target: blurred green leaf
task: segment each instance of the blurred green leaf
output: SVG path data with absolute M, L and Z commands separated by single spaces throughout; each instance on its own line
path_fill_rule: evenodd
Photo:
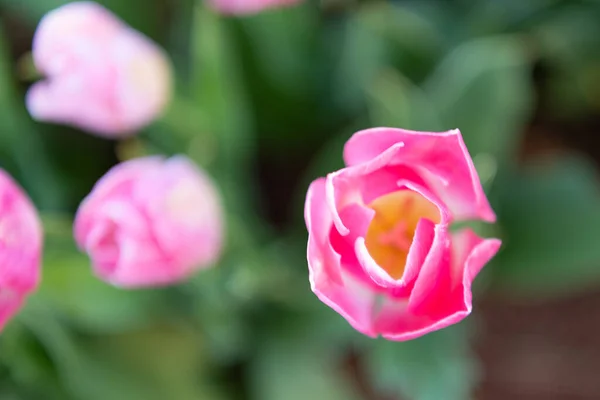
M 440 131 L 444 129 L 437 111 L 433 102 L 429 100 L 423 91 L 393 69 L 381 71 L 368 89 L 370 118 L 373 126 L 382 126 L 397 127 L 406 129 L 428 131 Z
M 339 83 L 339 98 L 345 101 L 360 104 L 366 88 L 382 68 L 396 67 L 412 80 L 420 80 L 430 69 L 442 47 L 442 36 L 434 23 L 408 8 L 394 5 L 390 2 L 364 3 L 349 19 L 346 25 L 346 35 L 344 40 L 337 79 Z
M 254 215 L 250 212 L 251 198 L 255 195 L 248 167 L 251 159 L 253 147 L 252 140 L 252 123 L 241 80 L 236 67 L 237 61 L 229 32 L 226 28 L 221 17 L 209 7 L 197 5 L 194 11 L 193 31 L 191 40 L 193 68 L 190 85 L 191 99 L 206 117 L 206 130 L 215 136 L 217 157 L 211 170 L 218 180 L 222 189 L 225 203 L 231 208 L 246 215 Z
M 45 14 L 53 9 L 71 2 L 71 0 L 0 0 L 0 5 L 8 8 L 12 11 L 24 16 L 26 18 L 32 23 L 36 23 Z
M 286 337 L 272 338 L 258 348 L 257 353 L 250 368 L 251 390 L 251 399 L 260 400 L 295 400 L 316 399 L 339 400 L 357 400 L 361 398 L 356 394 L 356 389 L 352 387 L 353 383 L 348 376 L 344 377 L 342 360 L 336 359 L 335 354 L 331 346 L 322 347 L 314 345 L 298 334 Z
M 162 0 L 129 0 L 125 1 L 117 0 L 97 0 L 96 2 L 103 5 L 124 20 L 134 28 L 141 31 L 156 40 L 158 37 L 157 33 L 161 26 L 161 8 Z M 27 22 L 33 26 L 47 13 L 52 10 L 66 4 L 75 2 L 75 0 L 0 0 L 0 5 L 23 17 Z
M 374 348 L 367 356 L 369 374 L 381 392 L 386 393 L 398 393 L 412 400 L 465 400 L 470 399 L 472 390 L 477 382 L 477 364 L 471 353 L 469 346 L 467 326 L 463 323 L 427 335 L 411 341 L 403 342 L 393 342 L 380 339 L 374 344 Z
M 22 96 L 17 91 L 13 71 L 13 67 L 3 32 L 4 27 L 0 25 L 0 147 L 7 152 L 16 170 L 7 172 L 15 175 L 29 193 L 36 205 L 42 208 L 51 208 L 56 209 L 66 202 L 60 190 L 60 178 L 55 172 L 47 154 L 47 150 L 41 140 L 41 135 L 26 113 Z
M 4 329 L 0 338 L 0 376 L 4 366 L 9 377 L 15 387 L 15 391 L 20 394 L 19 399 L 34 399 L 42 397 L 49 400 L 65 400 L 68 396 L 58 377 L 53 364 L 48 358 L 44 349 L 34 335 L 17 319 L 10 322 Z M 5 388 L 4 384 L 0 382 L 0 388 Z M 0 398 L 4 399 L 4 393 L 1 393 Z
M 45 216 L 44 221 L 46 232 L 46 250 L 44 254 L 44 267 L 43 284 L 40 289 L 34 296 L 37 300 L 52 306 L 58 312 L 80 328 L 96 332 L 108 332 L 121 331 L 145 324 L 156 314 L 160 300 L 157 290 L 129 290 L 116 288 L 102 281 L 93 275 L 89 259 L 86 255 L 78 251 L 72 238 L 71 225 L 68 219 Z
M 600 193 L 597 173 L 593 165 L 583 158 L 564 156 L 526 169 L 502 186 L 499 201 L 499 216 L 503 232 L 503 248 L 493 262 L 495 284 L 515 295 L 547 296 L 573 292 L 596 285 L 600 282 L 600 247 L 597 242 L 600 235 Z
M 529 60 L 522 37 L 514 36 L 505 36 L 474 40 L 458 46 L 445 58 L 424 85 L 424 89 L 441 114 L 441 118 L 447 129 L 459 128 L 472 155 L 483 153 L 491 154 L 503 164 L 514 155 L 524 126 L 531 116 L 533 96 Z
M 244 66 L 240 70 L 253 118 L 257 143 L 264 155 L 270 157 L 268 162 L 279 163 L 287 169 L 295 162 L 289 158 L 310 151 L 311 145 L 319 141 L 325 126 L 335 125 L 340 116 L 327 100 L 331 98 L 329 73 L 332 69 L 327 69 L 326 61 L 331 55 L 322 51 L 320 39 L 327 27 L 314 3 L 303 2 L 292 7 L 286 7 L 242 18 L 228 19 L 226 25 L 230 30 L 239 63 Z
M 373 8 L 366 7 L 345 24 L 345 33 L 337 68 L 337 72 L 334 78 L 334 89 L 335 101 L 345 108 L 355 110 L 362 107 L 365 88 L 381 68 L 389 64 L 389 49 L 385 41 L 381 38 L 380 33 L 364 22 L 373 13 L 379 14 L 380 9 L 385 12 L 388 8 L 381 9 L 381 7 Z
M 95 339 L 88 341 L 85 347 L 88 353 L 93 357 L 95 364 L 103 368 L 112 369 L 124 376 L 133 384 L 140 396 L 135 398 L 157 400 L 169 398 L 180 400 L 211 400 L 224 399 L 216 385 L 210 384 L 205 363 L 202 338 L 193 330 L 183 324 L 155 324 L 144 329 Z M 119 399 L 130 399 L 120 394 Z
M 318 9 L 306 3 L 297 6 L 279 9 L 274 9 L 264 13 L 260 13 L 238 21 L 244 33 L 245 40 L 248 44 L 247 56 L 251 57 L 257 65 L 263 79 L 267 80 L 270 86 L 276 88 L 277 97 L 282 100 L 289 96 L 302 100 L 314 96 L 316 79 L 315 73 L 318 60 L 314 60 L 316 39 L 319 32 L 319 18 Z M 258 79 L 249 79 L 249 83 Z
M 85 339 L 76 336 L 63 325 L 52 311 L 52 307 L 33 297 L 18 318 L 26 327 L 32 331 L 48 353 L 50 358 L 55 365 L 65 386 L 76 400 L 161 400 L 168 397 L 180 400 L 222 400 L 219 390 L 199 375 L 202 357 L 199 348 L 200 343 L 194 333 L 187 328 L 174 325 L 164 325 L 157 324 L 142 330 Z
M 548 12 L 543 19 L 532 27 L 532 34 L 539 48 L 540 56 L 546 66 L 549 76 L 545 79 L 546 91 L 544 100 L 555 116 L 564 118 L 583 117 L 594 109 L 600 109 L 600 102 L 598 96 L 600 81 L 600 55 L 597 50 L 600 46 L 600 26 L 597 22 L 600 18 L 600 9 L 590 4 L 579 4 L 573 3 Z

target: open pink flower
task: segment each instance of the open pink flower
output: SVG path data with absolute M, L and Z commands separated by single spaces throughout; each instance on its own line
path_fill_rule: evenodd
M 380 335 L 389 340 L 409 340 L 458 322 L 471 312 L 471 283 L 480 270 L 499 249 L 500 241 L 496 239 L 482 239 L 468 229 L 455 232 L 449 230 L 449 224 L 459 220 L 495 221 L 495 215 L 486 198 L 459 130 L 438 133 L 420 132 L 389 128 L 375 128 L 358 132 L 345 144 L 344 157 L 347 167 L 314 181 L 308 190 L 305 208 L 305 218 L 309 234 L 307 255 L 312 289 L 321 300 L 343 316 L 356 330 L 373 337 Z
M 93 2 L 84 1 L 69 3 L 50 12 L 42 19 L 36 31 L 33 42 L 33 56 L 36 68 L 46 76 L 46 80 L 34 84 L 28 92 L 26 101 L 28 109 L 33 118 L 42 121 L 70 124 L 106 137 L 117 137 L 130 134 L 148 124 L 161 113 L 170 99 L 172 82 L 170 64 L 164 52 L 148 38 L 129 27 L 103 7 Z
M 4 327 L 8 320 L 19 311 L 28 295 L 32 293 L 37 288 L 40 278 L 40 260 L 43 240 L 41 224 L 34 206 L 18 185 L 4 171 L 0 170 L 0 331 Z
M 218 194 L 209 177 L 184 156 L 178 156 L 166 160 L 160 157 L 145 157 L 124 162 L 116 166 L 97 182 L 92 191 L 82 203 L 76 215 L 74 227 L 75 238 L 79 246 L 90 255 L 95 273 L 101 278 L 117 286 L 134 287 L 169 284 L 185 278 L 198 269 L 209 267 L 216 262 L 221 250 L 222 236 L 222 212 Z
M 273 8 L 290 6 L 300 2 L 302 0 L 209 0 L 209 2 L 214 9 L 224 14 L 239 15 L 252 14 L 260 12 L 266 9 Z

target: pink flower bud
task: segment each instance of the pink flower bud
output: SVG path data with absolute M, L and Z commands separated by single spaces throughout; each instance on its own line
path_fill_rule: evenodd
M 209 2 L 213 8 L 221 13 L 226 14 L 237 15 L 254 14 L 270 8 L 284 7 L 296 4 L 303 0 L 209 0 Z
M 43 240 L 42 235 L 42 227 L 35 208 L 24 192 L 4 171 L 0 170 L 0 332 L 11 317 L 19 311 L 27 296 L 37 289 L 40 278 L 40 260 Z
M 460 321 L 472 311 L 471 284 L 480 270 L 498 251 L 501 242 L 496 239 L 482 239 L 470 230 L 450 231 L 451 222 L 466 220 L 495 221 L 495 216 L 484 193 L 470 156 L 458 130 L 437 133 L 412 131 L 390 128 L 375 128 L 356 133 L 346 144 L 344 152 L 346 167 L 312 183 L 308 191 L 305 208 L 305 218 L 309 234 L 308 259 L 311 288 L 321 300 L 343 316 L 356 330 L 373 337 L 380 335 L 391 340 L 409 340 Z
M 28 92 L 26 101 L 28 110 L 34 119 L 38 120 L 73 125 L 105 137 L 119 137 L 132 133 L 148 124 L 162 112 L 170 98 L 172 86 L 171 67 L 168 59 L 163 51 L 149 39 L 126 25 L 106 9 L 95 3 L 86 1 L 69 3 L 50 12 L 43 17 L 36 31 L 33 42 L 33 54 L 34 62 L 39 71 L 46 76 L 46 80 L 34 84 Z
M 91 258 L 94 270 L 99 277 L 117 286 L 134 287 L 169 284 L 186 278 L 196 270 L 208 267 L 217 261 L 222 245 L 222 212 L 219 196 L 209 177 L 184 156 L 178 156 L 166 160 L 160 157 L 145 157 L 124 162 L 114 167 L 96 183 L 92 191 L 81 204 L 75 218 L 74 231 L 75 238 L 80 248 L 88 253 Z

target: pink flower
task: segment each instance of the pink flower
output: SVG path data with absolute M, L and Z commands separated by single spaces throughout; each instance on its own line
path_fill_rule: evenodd
M 270 8 L 285 7 L 293 5 L 300 2 L 302 0 L 209 0 L 209 2 L 214 9 L 224 14 L 239 15 L 243 15 L 254 14 Z
M 221 250 L 222 234 L 222 212 L 218 194 L 209 177 L 184 156 L 178 156 L 166 160 L 160 157 L 145 157 L 124 162 L 114 167 L 98 181 L 92 191 L 81 204 L 75 219 L 74 230 L 75 238 L 80 248 L 87 252 L 91 258 L 94 270 L 99 277 L 117 286 L 126 287 L 136 287 L 168 284 L 184 279 L 199 269 L 206 268 L 216 262 Z
M 33 39 L 33 56 L 36 68 L 48 78 L 33 85 L 27 95 L 26 103 L 31 116 L 37 120 L 73 125 L 106 137 L 119 137 L 132 133 L 148 124 L 162 112 L 170 98 L 172 82 L 170 64 L 164 52 L 146 37 L 129 27 L 103 7 L 93 2 L 83 2 L 69 3 L 50 12 L 41 21 Z
M 40 260 L 43 240 L 41 224 L 34 206 L 24 192 L 4 171 L 0 170 L 0 332 L 11 317 L 17 313 L 24 303 L 27 296 L 37 289 L 40 278 Z
M 480 270 L 499 249 L 500 241 L 496 239 L 482 239 L 468 229 L 456 232 L 448 230 L 450 223 L 461 220 L 479 220 L 494 222 L 496 217 L 484 194 L 471 159 L 458 130 L 439 133 L 419 132 L 390 128 L 375 128 L 358 132 L 345 144 L 344 159 L 347 167 L 314 181 L 308 190 L 305 208 L 305 218 L 309 234 L 307 255 L 312 289 L 321 300 L 343 316 L 355 329 L 371 337 L 380 335 L 389 340 L 409 340 L 458 322 L 471 312 L 471 283 Z

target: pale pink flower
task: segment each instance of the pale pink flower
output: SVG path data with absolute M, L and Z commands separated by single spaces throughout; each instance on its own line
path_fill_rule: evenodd
M 35 208 L 27 196 L 8 174 L 0 169 L 0 332 L 9 319 L 19 311 L 28 296 L 37 289 L 40 279 L 40 262 L 43 238 L 41 223 Z
M 210 5 L 216 10 L 223 14 L 240 15 L 245 15 L 254 14 L 271 8 L 287 7 L 303 1 L 301 0 L 208 0 Z
M 500 248 L 500 241 L 496 239 L 482 239 L 468 229 L 455 232 L 449 230 L 449 223 L 462 220 L 495 221 L 495 215 L 487 200 L 470 157 L 458 130 L 439 133 L 421 132 L 390 128 L 375 128 L 358 132 L 345 144 L 344 159 L 347 167 L 314 181 L 308 190 L 305 208 L 305 218 L 309 234 L 307 255 L 312 289 L 321 300 L 343 316 L 356 330 L 373 337 L 380 335 L 389 340 L 409 340 L 458 322 L 471 312 L 471 283 L 480 270 Z
M 148 38 L 129 27 L 106 9 L 96 3 L 84 1 L 69 3 L 50 12 L 41 19 L 33 40 L 33 57 L 36 68 L 47 78 L 35 84 L 29 90 L 26 100 L 27 107 L 34 120 L 70 124 L 106 137 L 118 137 L 130 134 L 150 123 L 161 114 L 171 96 L 172 82 L 170 62 L 164 52 Z
M 219 196 L 210 178 L 188 159 L 181 155 L 166 160 L 160 157 L 148 157 L 129 160 L 114 167 L 98 181 L 91 192 L 81 204 L 75 218 L 74 231 L 75 238 L 80 248 L 89 254 L 96 274 L 101 278 L 117 286 L 132 287 L 170 284 L 186 278 L 198 269 L 207 268 L 217 261 L 222 245 L 222 212 Z

